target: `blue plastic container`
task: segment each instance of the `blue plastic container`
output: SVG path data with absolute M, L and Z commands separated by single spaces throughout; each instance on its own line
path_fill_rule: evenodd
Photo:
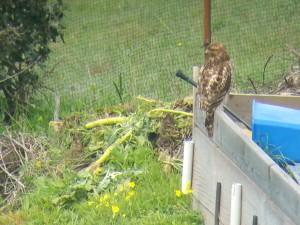
M 252 140 L 258 144 L 262 149 L 268 148 L 267 154 L 277 155 L 281 154 L 287 158 L 287 162 L 291 163 L 291 161 L 298 163 L 300 162 L 300 110 L 291 109 L 289 108 L 276 106 L 257 102 L 254 99 L 252 106 Z

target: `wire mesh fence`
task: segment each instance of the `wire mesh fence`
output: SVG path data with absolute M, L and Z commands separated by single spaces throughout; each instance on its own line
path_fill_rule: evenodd
M 300 39 L 298 38 L 300 33 L 300 26 L 298 22 L 300 18 L 300 1 L 289 1 L 278 0 L 274 1 L 232 1 L 228 4 L 222 1 L 212 1 L 212 40 L 224 42 L 227 46 L 235 65 L 235 88 L 242 92 L 268 92 L 274 88 L 290 70 L 292 64 L 300 60 L 290 51 L 284 49 L 288 46 L 300 52 Z
M 52 46 L 53 52 L 48 63 L 47 71 L 43 73 L 43 82 L 61 96 L 62 105 L 68 107 L 72 110 L 84 107 L 98 107 L 109 104 L 115 104 L 122 101 L 129 101 L 138 95 L 165 100 L 171 100 L 191 94 L 192 90 L 190 85 L 183 82 L 174 76 L 177 69 L 181 69 L 187 74 L 191 75 L 193 66 L 203 63 L 203 5 L 203 1 L 198 0 L 158 1 L 141 1 L 135 0 L 125 1 L 92 0 L 88 2 L 80 0 L 65 0 L 66 8 L 66 16 L 64 20 L 65 30 L 65 44 L 57 43 Z M 256 92 L 261 91 L 268 92 L 283 76 L 297 59 L 291 56 L 290 51 L 285 51 L 283 47 L 287 45 L 296 50 L 300 50 L 300 4 L 299 0 L 251 1 L 234 1 L 212 1 L 212 42 L 224 42 L 235 65 L 234 89 L 240 92 Z

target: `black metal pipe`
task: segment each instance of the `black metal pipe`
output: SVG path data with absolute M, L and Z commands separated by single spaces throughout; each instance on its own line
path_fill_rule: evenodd
M 216 198 L 215 213 L 215 223 L 213 224 L 218 225 L 219 225 L 219 218 L 220 210 L 221 194 L 221 183 L 219 182 L 217 183 L 216 194 Z
M 204 47 L 206 48 L 211 42 L 211 1 L 209 0 L 204 0 L 203 4 L 204 18 Z
M 179 69 L 176 73 L 176 76 L 187 82 L 191 84 L 195 87 L 197 87 L 197 83 L 196 82 L 192 80 L 193 79 L 187 76 L 180 70 Z
M 258 221 L 258 218 L 255 214 L 253 217 L 253 221 L 252 225 L 257 225 Z

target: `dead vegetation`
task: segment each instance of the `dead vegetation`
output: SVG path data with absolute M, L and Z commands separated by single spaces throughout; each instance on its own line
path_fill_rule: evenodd
M 288 71 L 284 74 L 283 75 L 282 81 L 272 90 L 268 93 L 270 94 L 291 95 L 299 95 L 300 93 L 300 52 L 299 52 L 291 46 L 287 45 L 284 50 L 291 54 L 293 62 L 290 67 Z
M 42 138 L 37 138 L 25 133 L 13 133 L 8 131 L 0 136 L 0 183 L 1 181 L 0 189 L 0 193 L 2 200 L 2 204 L 5 203 L 5 206 L 9 205 L 13 207 L 17 205 L 18 203 L 20 193 L 26 189 L 26 184 L 24 180 L 24 176 L 28 176 L 37 172 L 34 170 L 41 168 L 43 163 L 45 163 L 47 158 L 46 153 L 47 146 Z M 36 168 L 29 166 L 29 163 L 35 165 Z
M 290 45 L 287 45 L 283 48 L 284 52 L 281 56 L 274 57 L 275 55 L 270 56 L 265 63 L 262 74 L 261 81 L 254 80 L 248 76 L 247 79 L 252 90 L 248 93 L 260 94 L 281 95 L 300 95 L 300 52 Z M 289 67 L 282 70 L 281 74 L 273 74 L 271 80 L 266 81 L 265 74 L 271 61 L 273 62 L 275 57 L 279 60 L 283 60 L 289 62 Z M 238 92 L 236 89 L 234 92 Z
M 192 98 L 184 98 L 171 103 L 165 103 L 153 100 L 142 99 L 142 102 L 134 106 L 130 106 L 123 104 L 112 107 L 112 106 L 106 108 L 97 113 L 85 115 L 70 115 L 63 120 L 61 129 L 57 130 L 54 138 L 55 145 L 60 146 L 60 151 L 57 162 L 51 158 L 51 150 L 54 146 L 51 139 L 43 137 L 38 137 L 25 133 L 18 133 L 6 131 L 0 138 L 0 182 L 1 180 L 0 192 L 2 199 L 1 208 L 3 209 L 8 206 L 14 207 L 18 205 L 20 193 L 26 190 L 30 185 L 28 182 L 28 177 L 32 177 L 47 173 L 50 171 L 54 172 L 59 176 L 66 168 L 77 171 L 87 168 L 99 157 L 105 154 L 106 150 L 112 147 L 116 141 L 123 137 L 132 128 L 131 137 L 125 142 L 120 144 L 117 148 L 138 148 L 144 145 L 152 145 L 153 150 L 157 153 L 157 157 L 165 163 L 165 169 L 180 169 L 181 162 L 183 154 L 183 140 L 192 138 Z M 86 121 L 92 121 L 100 118 L 105 120 L 117 115 L 128 118 L 123 124 L 117 123 L 110 125 L 103 125 L 94 127 L 89 129 L 85 127 Z

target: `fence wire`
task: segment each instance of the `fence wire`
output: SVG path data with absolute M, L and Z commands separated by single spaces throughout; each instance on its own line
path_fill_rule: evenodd
M 192 94 L 192 87 L 188 84 L 175 77 L 175 72 L 179 69 L 192 76 L 192 67 L 203 63 L 203 5 L 203 1 L 197 0 L 189 0 L 165 1 L 155 0 L 149 1 L 127 0 L 91 0 L 87 2 L 82 0 L 65 0 L 66 8 L 64 44 L 60 43 L 53 44 L 51 57 L 47 66 L 47 71 L 43 73 L 43 80 L 46 85 L 60 95 L 62 104 L 75 110 L 85 107 L 91 107 L 96 108 L 104 105 L 130 101 L 137 95 L 164 100 L 172 100 Z M 287 0 L 242 1 L 238 0 L 224 1 L 212 1 L 212 42 L 221 42 L 225 44 L 235 65 L 234 89 L 240 92 L 269 92 L 290 69 L 291 65 L 295 62 L 295 57 L 288 51 L 283 50 L 287 45 L 296 50 L 300 50 L 300 2 L 296 0 Z

